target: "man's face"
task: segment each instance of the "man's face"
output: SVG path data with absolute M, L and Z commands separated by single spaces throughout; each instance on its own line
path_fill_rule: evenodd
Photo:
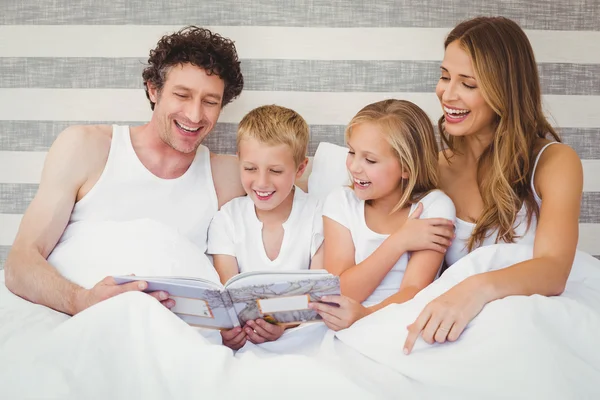
M 214 127 L 220 114 L 224 90 L 224 81 L 217 75 L 208 75 L 205 70 L 190 64 L 174 65 L 168 70 L 164 84 L 160 94 L 154 87 L 149 87 L 150 99 L 156 103 L 153 114 L 161 140 L 176 151 L 187 154 L 194 153 L 203 140 Z

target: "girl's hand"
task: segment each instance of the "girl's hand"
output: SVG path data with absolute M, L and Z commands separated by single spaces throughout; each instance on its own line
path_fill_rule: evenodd
M 472 279 L 466 279 L 429 303 L 423 310 L 414 323 L 407 327 L 409 333 L 404 346 L 404 353 L 409 355 L 419 335 L 429 344 L 436 342 L 441 343 L 448 341 L 456 341 L 470 322 L 478 315 L 487 302 L 479 285 Z
M 337 305 L 331 305 L 320 302 L 314 302 L 309 304 L 309 307 L 317 312 L 322 317 L 325 324 L 332 330 L 337 331 L 350 327 L 354 322 L 370 314 L 370 310 L 358 302 L 346 296 L 341 296 L 333 295 L 331 296 L 325 296 L 320 299 L 324 302 L 332 303 Z
M 419 203 L 416 209 L 408 218 L 402 227 L 394 234 L 400 245 L 407 251 L 434 250 L 441 253 L 445 253 L 455 236 L 453 222 L 449 220 L 441 218 L 431 218 L 419 219 L 423 209 L 422 203 Z

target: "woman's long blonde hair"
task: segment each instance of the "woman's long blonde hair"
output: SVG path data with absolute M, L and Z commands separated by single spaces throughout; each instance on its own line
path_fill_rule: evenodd
M 403 195 L 392 211 L 392 213 L 406 206 L 417 202 L 432 190 L 438 187 L 438 151 L 435 134 L 431 120 L 423 110 L 413 103 L 403 100 L 389 99 L 370 104 L 359 111 L 350 122 L 344 134 L 347 142 L 354 127 L 363 123 L 370 123 L 379 127 L 381 132 L 392 148 L 403 171 L 408 171 L 409 179 L 403 179 L 400 183 Z
M 526 34 L 514 21 L 501 17 L 480 17 L 460 23 L 450 32 L 444 44 L 446 49 L 450 43 L 457 41 L 462 49 L 470 56 L 481 93 L 486 101 L 496 114 L 493 139 L 478 161 L 477 179 L 484 206 L 483 212 L 478 219 L 473 233 L 468 243 L 469 252 L 498 229 L 497 241 L 514 242 L 516 235 L 514 227 L 517 215 L 524 203 L 527 211 L 527 223 L 529 228 L 533 216 L 538 216 L 539 210 L 531 188 L 531 181 L 534 164 L 534 152 L 536 140 L 550 135 L 555 141 L 560 141 L 559 136 L 546 119 L 542 111 L 541 94 L 537 67 L 533 51 Z M 445 119 L 443 115 L 438 122 L 442 145 L 448 147 L 452 154 L 461 152 L 462 138 L 449 136 L 444 129 Z M 449 163 L 452 157 L 444 152 Z

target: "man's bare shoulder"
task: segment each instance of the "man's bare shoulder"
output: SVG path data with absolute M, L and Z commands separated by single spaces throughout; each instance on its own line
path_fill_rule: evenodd
M 86 180 L 91 176 L 95 175 L 97 171 L 103 169 L 109 154 L 112 136 L 112 130 L 111 126 L 93 125 L 86 126 L 82 125 L 75 125 L 67 128 L 59 134 L 51 147 L 46 160 L 46 169 L 60 174 L 59 177 L 65 175 L 76 177 L 77 181 Z
M 112 138 L 112 127 L 108 125 L 74 125 L 68 127 L 59 134 L 55 142 L 56 145 L 67 147 L 82 147 L 86 149 L 90 147 L 92 148 L 98 146 L 105 147 L 110 145 Z
M 91 158 L 88 160 L 92 162 L 98 159 L 106 159 L 110 148 L 112 137 L 112 127 L 107 125 L 75 125 L 67 128 L 59 134 L 56 140 L 52 146 L 51 151 L 63 153 L 67 153 L 79 159 Z
M 245 193 L 241 184 L 239 169 L 239 164 L 237 156 L 225 154 L 218 154 L 210 152 L 211 167 L 213 180 L 219 203 L 219 208 L 233 198 L 244 195 Z

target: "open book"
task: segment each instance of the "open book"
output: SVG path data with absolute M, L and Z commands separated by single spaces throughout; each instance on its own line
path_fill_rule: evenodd
M 115 276 L 115 280 L 118 284 L 134 281 L 145 281 L 149 284 L 145 292 L 164 291 L 169 292 L 169 297 L 175 300 L 176 304 L 171 310 L 190 325 L 220 329 L 230 329 L 237 326 L 243 326 L 247 321 L 261 318 L 270 323 L 288 325 L 322 319 L 316 312 L 308 308 L 309 302 L 320 301 L 322 296 L 340 294 L 339 277 L 330 274 L 323 270 L 303 270 L 301 271 L 262 271 L 241 273 L 231 278 L 225 285 L 200 278 L 169 277 Z

